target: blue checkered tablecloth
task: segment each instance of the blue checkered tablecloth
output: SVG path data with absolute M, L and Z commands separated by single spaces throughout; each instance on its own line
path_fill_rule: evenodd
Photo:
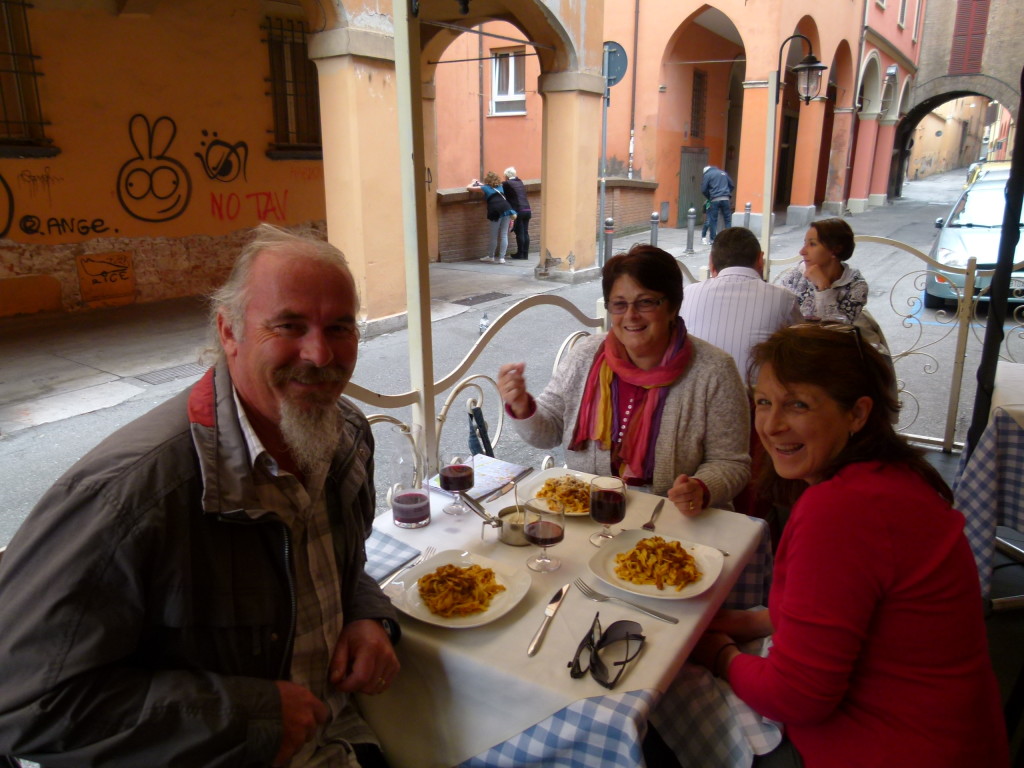
M 649 719 L 687 768 L 749 768 L 754 754 L 765 754 L 776 747 L 783 737 L 779 725 L 761 718 L 735 696 L 728 685 L 697 666 L 685 665 L 666 693 L 658 699 L 657 691 L 631 691 L 577 701 L 514 737 L 462 763 L 462 768 L 515 768 L 534 765 L 554 765 L 567 768 L 590 768 L 597 765 L 644 766 L 641 745 Z M 773 560 L 769 530 L 763 523 L 762 539 L 753 557 L 739 577 L 725 605 L 738 608 L 749 608 L 765 604 L 771 581 Z
M 385 533 L 374 529 L 371 535 L 366 541 L 367 564 L 365 570 L 375 581 L 379 582 L 388 575 L 420 554 L 419 550 L 404 543 Z
M 1003 408 L 996 408 L 987 427 L 970 455 L 964 450 L 953 487 L 955 507 L 965 516 L 965 532 L 978 566 L 983 596 L 987 597 L 990 589 L 997 526 L 1002 525 L 1024 531 L 1024 429 Z

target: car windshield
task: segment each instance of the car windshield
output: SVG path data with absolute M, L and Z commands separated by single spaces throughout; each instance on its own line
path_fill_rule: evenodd
M 975 187 L 967 191 L 957 204 L 949 219 L 949 226 L 956 227 L 1001 227 L 1005 204 L 1005 196 L 1003 184 L 983 188 Z M 1024 223 L 1024 211 L 1022 211 L 1021 223 Z

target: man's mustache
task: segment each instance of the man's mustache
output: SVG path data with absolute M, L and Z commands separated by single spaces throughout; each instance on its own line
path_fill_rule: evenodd
M 347 381 L 348 375 L 344 369 L 336 366 L 319 367 L 311 365 L 304 365 L 300 366 L 289 366 L 276 370 L 273 375 L 274 384 L 282 385 L 292 381 L 304 384 L 318 384 L 343 383 Z

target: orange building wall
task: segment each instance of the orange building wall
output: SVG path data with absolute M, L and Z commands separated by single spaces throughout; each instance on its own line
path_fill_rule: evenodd
M 0 158 L 0 172 L 13 198 L 13 213 L 0 242 L 0 280 L 35 275 L 51 275 L 60 285 L 61 306 L 68 310 L 105 303 L 123 303 L 205 293 L 221 281 L 236 253 L 242 232 L 262 221 L 283 225 L 317 222 L 321 228 L 325 213 L 321 162 L 303 160 L 272 161 L 265 154 L 273 123 L 268 88 L 269 65 L 260 3 L 189 0 L 155 4 L 152 15 L 117 15 L 101 0 L 72 4 L 41 0 L 27 10 L 34 52 L 41 57 L 39 87 L 47 134 L 61 153 L 49 158 Z M 169 191 L 162 201 L 140 184 L 154 177 Z M 25 311 L 25 301 L 0 306 L 0 316 Z M 75 258 L 85 252 L 95 258 L 81 272 Z M 52 299 L 43 296 L 36 310 L 51 309 Z M 130 253 L 127 262 L 105 254 Z

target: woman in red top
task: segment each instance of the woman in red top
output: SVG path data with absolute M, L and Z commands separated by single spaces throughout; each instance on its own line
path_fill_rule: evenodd
M 771 460 L 764 481 L 777 500 L 794 504 L 777 552 L 775 578 L 766 610 L 720 612 L 692 656 L 729 682 L 738 696 L 761 714 L 784 724 L 788 740 L 808 768 L 851 766 L 1008 767 L 1008 748 L 997 684 L 990 665 L 976 567 L 963 531 L 964 519 L 951 505 L 952 492 L 934 469 L 893 430 L 892 373 L 881 357 L 852 326 L 800 325 L 779 331 L 752 351 L 756 430 Z M 767 658 L 740 652 L 735 643 L 771 634 L 773 644 Z

